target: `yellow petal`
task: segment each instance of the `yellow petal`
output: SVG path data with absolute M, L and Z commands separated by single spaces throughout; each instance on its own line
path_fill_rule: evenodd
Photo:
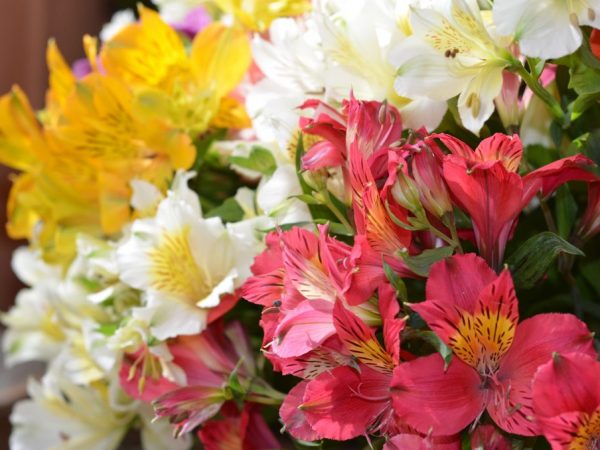
M 105 43 L 101 52 L 101 62 L 107 73 L 121 78 L 127 82 L 135 85 L 150 86 L 169 86 L 179 73 L 184 73 L 189 70 L 187 57 L 184 46 L 176 32 L 160 18 L 157 12 L 140 6 L 140 21 L 126 27 L 109 41 Z
M 31 170 L 39 165 L 38 155 L 44 152 L 45 145 L 43 139 L 41 128 L 25 94 L 16 85 L 11 92 L 0 97 L 0 163 L 19 170 Z
M 48 43 L 46 56 L 49 73 L 49 82 L 50 88 L 47 94 L 47 101 L 50 103 L 55 102 L 58 108 L 65 103 L 67 97 L 72 91 L 76 80 L 69 66 L 64 59 L 55 42 L 52 38 Z
M 211 126 L 218 128 L 225 128 L 242 129 L 251 127 L 251 121 L 242 103 L 234 98 L 230 97 L 222 97 L 216 116 L 212 119 Z
M 246 33 L 239 29 L 228 27 L 218 23 L 212 23 L 200 32 L 193 41 L 191 54 L 193 74 L 200 88 L 212 91 L 216 97 L 220 98 L 232 91 L 240 82 L 244 76 L 251 62 L 251 52 L 250 43 Z
M 236 20 L 250 30 L 262 32 L 267 30 L 273 20 L 279 17 L 297 16 L 305 13 L 309 11 L 312 3 L 308 0 L 283 0 L 279 1 L 265 0 L 216 0 L 216 3 L 219 8 L 234 16 Z

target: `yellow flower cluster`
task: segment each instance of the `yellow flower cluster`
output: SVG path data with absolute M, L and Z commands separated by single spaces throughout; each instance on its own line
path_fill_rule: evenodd
M 0 162 L 22 172 L 14 180 L 8 207 L 10 237 L 27 239 L 40 248 L 47 262 L 68 263 L 74 255 L 76 235 L 81 232 L 100 237 L 116 237 L 130 218 L 130 181 L 135 178 L 149 181 L 163 191 L 167 188 L 175 170 L 191 168 L 195 159 L 193 139 L 211 127 L 242 128 L 249 126 L 249 120 L 242 104 L 232 92 L 245 75 L 251 60 L 249 40 L 243 29 L 214 23 L 204 28 L 194 39 L 189 50 L 180 36 L 153 11 L 140 7 L 140 21 L 130 25 L 104 44 L 98 57 L 95 39 L 86 36 L 84 44 L 93 71 L 77 81 L 53 41 L 48 44 L 47 57 L 50 76 L 46 109 L 36 116 L 23 92 L 17 87 L 0 99 Z

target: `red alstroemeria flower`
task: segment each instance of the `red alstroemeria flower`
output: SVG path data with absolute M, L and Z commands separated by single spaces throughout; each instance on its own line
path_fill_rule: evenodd
M 450 150 L 451 154 L 442 156 L 444 177 L 453 195 L 455 203 L 471 216 L 477 246 L 481 254 L 496 271 L 502 267 L 505 247 L 519 215 L 539 190 L 544 198 L 551 195 L 560 185 L 573 180 L 591 182 L 597 177 L 585 168 L 593 165 L 592 161 L 580 155 L 562 159 L 542 167 L 522 177 L 517 173 L 522 155 L 522 145 L 519 137 L 496 134 L 482 141 L 475 151 L 459 140 L 449 135 L 439 134 L 429 137 L 432 147 L 437 148 L 432 139 L 438 139 Z
M 477 427 L 471 435 L 471 446 L 473 449 L 494 450 L 512 450 L 513 448 L 511 441 L 493 426 L 494 425 L 481 425 Z
M 600 444 L 600 371 L 600 362 L 587 354 L 577 353 L 562 353 L 553 355 L 552 359 L 538 369 L 533 382 L 533 401 L 535 416 L 544 435 L 551 444 L 553 450 L 584 449 L 597 449 Z
M 336 330 L 341 341 L 358 362 L 358 367 L 342 366 L 322 373 L 313 380 L 306 382 L 294 392 L 294 398 L 283 406 L 280 415 L 292 433 L 297 432 L 295 436 L 318 437 L 339 440 L 346 440 L 369 433 L 385 433 L 398 431 L 391 403 L 389 386 L 391 381 L 393 368 L 400 363 L 400 333 L 404 326 L 404 320 L 397 318 L 399 306 L 392 288 L 388 285 L 382 285 L 379 290 L 379 303 L 384 324 L 383 328 L 384 346 L 379 343 L 373 331 L 359 318 L 344 307 L 340 301 L 336 302 L 334 310 L 334 321 Z M 292 406 L 297 405 L 301 395 L 303 400 L 294 413 Z
M 451 435 L 457 433 L 478 418 L 486 409 L 498 426 L 507 432 L 527 436 L 539 434 L 539 429 L 533 421 L 531 380 L 538 367 L 549 360 L 553 352 L 576 351 L 594 355 L 592 336 L 585 324 L 571 314 L 541 314 L 518 323 L 518 304 L 510 273 L 505 269 L 499 276 L 479 257 L 473 254 L 453 256 L 432 266 L 426 288 L 427 301 L 411 306 L 453 351 L 454 357 L 446 369 L 440 355 L 435 354 L 401 364 L 394 371 L 393 389 L 394 407 L 399 417 L 419 432 L 437 435 Z
M 263 418 L 257 405 L 245 403 L 241 413 L 234 403 L 226 403 L 221 411 L 222 419 L 212 419 L 205 423 L 198 433 L 198 437 L 205 450 L 252 450 L 281 449 L 281 445 L 271 431 Z

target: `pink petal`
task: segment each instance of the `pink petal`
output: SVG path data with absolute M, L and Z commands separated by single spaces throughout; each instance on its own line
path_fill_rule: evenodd
M 330 372 L 325 372 L 308 384 L 304 398 L 304 402 L 301 406 L 311 427 L 324 438 L 338 440 L 347 440 L 362 435 L 367 434 L 369 429 L 376 424 L 381 416 L 390 410 L 389 385 L 392 376 L 372 370 L 366 366 L 361 366 L 360 373 L 353 369 L 344 366 L 337 368 Z
M 497 276 L 484 260 L 473 253 L 462 255 L 456 255 L 436 263 L 431 267 L 426 286 L 426 298 L 453 304 L 466 311 L 474 311 L 480 292 L 489 284 L 495 280 Z
M 281 268 L 262 275 L 258 275 L 248 278 L 242 287 L 242 297 L 253 303 L 268 307 L 272 306 L 274 302 L 281 300 L 284 288 L 284 270 Z
M 488 411 L 496 423 L 507 432 L 529 436 L 539 434 L 539 429 L 533 421 L 532 388 L 531 384 L 534 374 L 541 365 L 549 361 L 554 352 L 581 352 L 596 357 L 591 333 L 585 324 L 574 316 L 569 314 L 541 314 L 525 320 L 517 327 L 512 346 L 505 356 L 496 375 L 498 385 L 494 387 L 495 399 L 488 406 Z
M 475 370 L 455 357 L 444 372 L 444 360 L 439 355 L 435 354 L 401 364 L 394 370 L 392 388 L 393 405 L 399 420 L 406 423 L 418 431 L 425 434 L 431 432 L 433 436 L 456 434 L 478 417 L 485 407 L 485 390 L 481 388 L 481 378 Z
M 276 336 L 273 342 L 272 349 L 274 353 L 281 357 L 293 357 L 302 355 L 316 348 L 324 341 L 335 333 L 332 314 L 333 308 L 333 303 L 323 300 L 307 300 L 293 310 L 287 313 L 279 324 L 276 329 Z
M 552 450 L 579 449 L 594 449 L 598 447 L 592 446 L 592 442 L 586 442 L 582 443 L 581 440 L 576 438 L 584 436 L 580 436 L 581 428 L 585 427 L 589 422 L 589 417 L 586 413 L 579 411 L 569 411 L 553 417 L 540 419 L 540 424 L 544 436 L 551 445 Z M 595 413 L 600 415 L 600 410 Z M 596 436 L 585 436 L 591 438 Z
M 581 411 L 591 415 L 600 405 L 600 363 L 595 358 L 583 353 L 576 353 L 560 354 L 556 353 L 549 361 L 538 368 L 533 383 L 533 399 L 534 409 L 537 417 L 552 417 L 570 411 Z
M 449 437 L 444 436 L 438 437 L 425 437 L 414 434 L 399 434 L 390 439 L 383 448 L 383 450 L 461 450 L 460 438 L 455 436 Z
M 499 432 L 493 425 L 479 425 L 471 435 L 471 446 L 473 449 L 496 450 L 512 450 L 513 446 L 510 440 Z
M 135 399 L 140 400 L 146 403 L 150 403 L 163 394 L 172 391 L 181 387 L 181 386 L 163 377 L 157 378 L 148 377 L 140 384 L 140 378 L 142 375 L 140 366 L 138 365 L 135 371 L 132 371 L 132 363 L 138 355 L 125 355 L 119 373 L 120 385 L 127 395 Z
M 312 426 L 307 422 L 304 411 L 298 407 L 303 403 L 306 389 L 308 385 L 308 381 L 302 381 L 292 388 L 289 392 L 282 404 L 279 411 L 281 419 L 285 426 L 285 430 L 291 434 L 294 438 L 306 441 L 312 441 L 321 439 L 320 435 L 310 427 Z
M 320 141 L 312 146 L 309 151 L 304 154 L 302 158 L 302 167 L 306 170 L 312 171 L 327 167 L 338 167 L 345 163 L 345 154 L 342 153 L 339 148 L 327 141 Z

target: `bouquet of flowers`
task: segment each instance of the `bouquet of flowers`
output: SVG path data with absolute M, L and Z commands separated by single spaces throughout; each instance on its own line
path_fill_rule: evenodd
M 160 0 L 155 7 L 117 13 L 98 38 L 83 37 L 86 58 L 70 68 L 52 40 L 48 46 L 49 87 L 45 109 L 35 112 L 18 86 L 0 99 L 0 162 L 17 170 L 8 202 L 8 234 L 29 244 L 14 253 L 13 268 L 27 287 L 19 293 L 14 307 L 2 316 L 6 362 L 47 361 L 44 378 L 28 381 L 29 398 L 16 404 L 11 416 L 13 450 L 111 450 L 116 448 L 238 450 L 297 449 L 592 449 L 600 446 L 600 369 L 593 330 L 600 330 L 600 176 L 600 31 L 600 1 L 492 0 Z

